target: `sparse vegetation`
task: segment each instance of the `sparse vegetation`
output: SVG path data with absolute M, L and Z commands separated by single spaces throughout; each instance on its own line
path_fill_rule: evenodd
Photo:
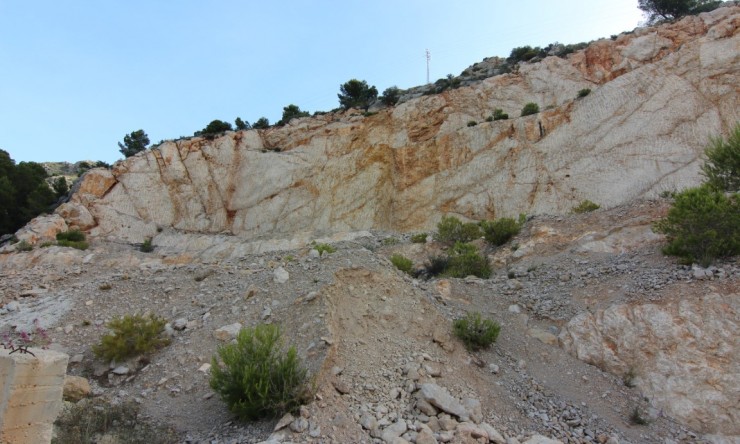
M 488 319 L 483 319 L 479 312 L 468 313 L 465 317 L 458 319 L 453 322 L 453 331 L 456 337 L 460 339 L 468 350 L 475 351 L 488 347 L 496 341 L 500 331 L 500 325 L 497 323 Z
M 411 242 L 414 243 L 426 243 L 428 237 L 428 233 L 418 233 L 411 236 Z
M 524 46 L 520 47 L 516 47 L 512 49 L 509 58 L 506 60 L 510 63 L 516 63 L 522 61 L 528 61 L 538 56 L 543 50 L 539 47 Z
M 252 126 L 253 129 L 268 129 L 270 126 L 269 120 L 265 117 L 260 117 Z
M 319 256 L 323 256 L 324 253 L 330 254 L 336 252 L 336 248 L 329 244 L 323 243 L 316 243 L 315 240 L 312 244 L 312 248 L 318 251 L 319 252 Z
M 399 254 L 393 254 L 390 258 L 391 263 L 398 269 L 403 272 L 407 274 L 411 274 L 412 272 L 413 262 L 409 259 Z
M 204 136 L 209 139 L 215 136 L 224 132 L 233 130 L 232 125 L 228 122 L 222 121 L 217 119 L 212 121 L 203 129 L 194 133 L 194 136 Z
M 481 237 L 481 231 L 477 224 L 473 223 L 462 223 L 460 220 L 453 216 L 443 216 L 441 220 L 437 225 L 437 232 L 435 235 L 435 240 L 448 244 L 453 244 L 456 242 L 461 242 L 466 243 Z
M 468 120 L 467 125 L 468 127 L 472 127 L 477 125 L 477 122 L 473 120 L 469 121 Z
M 387 237 L 382 240 L 382 244 L 385 246 L 389 246 L 396 245 L 400 243 L 399 239 L 398 239 L 394 237 Z
M 81 250 L 85 250 L 90 247 L 86 241 L 86 237 L 84 233 L 79 230 L 68 230 L 68 231 L 57 233 L 56 237 L 58 246 L 75 248 Z
M 244 121 L 239 117 L 238 116 L 235 120 L 235 126 L 236 130 L 247 130 L 252 129 L 252 127 L 248 121 Z
M 511 218 L 501 218 L 491 221 L 482 221 L 480 225 L 483 232 L 483 236 L 491 245 L 499 246 L 503 245 L 520 232 L 522 227 L 526 220 L 526 216 L 524 214 L 520 214 L 518 221 Z
M 152 244 L 152 238 L 147 238 L 142 244 L 140 247 L 140 251 L 146 253 L 151 252 L 154 250 L 154 246 Z
M 583 200 L 576 206 L 572 208 L 571 212 L 576 214 L 580 214 L 594 211 L 600 208 L 599 205 L 589 200 Z
M 132 444 L 167 444 L 181 442 L 174 430 L 149 425 L 139 417 L 139 407 L 134 401 L 113 405 L 100 398 L 82 400 L 77 403 L 66 406 L 55 421 L 55 437 L 51 440 L 52 444 L 92 444 L 104 442 Z
M 625 386 L 630 388 L 634 388 L 635 386 L 635 379 L 637 375 L 635 371 L 632 367 L 624 374 L 622 379 Z
M 285 350 L 282 342 L 280 328 L 273 324 L 260 324 L 253 328 L 242 329 L 237 336 L 235 344 L 230 344 L 220 347 L 212 360 L 210 386 L 226 403 L 232 413 L 244 420 L 276 417 L 286 412 L 293 411 L 306 401 L 310 392 L 307 377 L 307 371 L 300 362 L 294 347 Z
M 502 109 L 496 108 L 493 112 L 492 117 L 494 121 L 503 120 L 507 120 L 509 117 L 507 113 L 504 113 Z
M 638 0 L 638 8 L 643 11 L 651 24 L 662 20 L 674 20 L 682 17 L 712 10 L 719 6 L 723 2 L 712 0 Z
M 55 179 L 52 185 L 52 187 L 57 198 L 61 197 L 66 196 L 69 191 L 69 188 L 65 177 L 61 176 Z
M 577 98 L 582 98 L 587 96 L 591 93 L 591 89 L 587 88 L 586 88 L 579 90 Z
M 105 335 L 101 338 L 101 342 L 92 348 L 95 355 L 107 361 L 115 360 L 119 362 L 128 358 L 149 353 L 168 344 L 170 340 L 163 335 L 166 322 L 164 319 L 152 314 L 145 316 L 136 314 L 115 318 L 106 325 L 112 332 Z
M 529 102 L 523 107 L 521 112 L 521 116 L 527 116 L 539 113 L 539 105 L 535 103 L 531 102 Z
M 27 252 L 33 250 L 33 246 L 25 240 L 23 240 L 15 244 L 15 247 L 16 251 L 23 252 Z

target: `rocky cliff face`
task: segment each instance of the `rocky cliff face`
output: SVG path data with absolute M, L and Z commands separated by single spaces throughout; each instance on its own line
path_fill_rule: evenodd
M 529 214 L 566 212 L 585 198 L 606 207 L 698 183 L 699 159 L 709 137 L 725 131 L 739 120 L 738 87 L 740 83 L 740 7 L 727 7 L 665 26 L 641 29 L 613 40 L 601 40 L 566 59 L 550 57 L 537 64 L 522 64 L 516 73 L 489 78 L 474 85 L 418 98 L 367 117 L 351 112 L 295 120 L 283 128 L 228 133 L 214 140 L 196 138 L 168 142 L 115 165 L 113 169 L 88 172 L 70 202 L 57 211 L 68 223 L 97 235 L 138 242 L 157 233 L 158 228 L 172 228 L 186 232 L 233 234 L 246 239 L 289 238 L 374 228 L 404 231 L 431 227 L 446 213 L 473 219 Z M 537 102 L 543 111 L 535 116 L 517 117 L 526 102 Z M 496 107 L 513 117 L 506 121 L 484 122 Z M 582 87 L 594 90 L 587 98 L 575 99 Z

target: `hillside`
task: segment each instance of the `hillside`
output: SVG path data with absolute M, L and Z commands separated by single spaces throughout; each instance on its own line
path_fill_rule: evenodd
M 90 398 L 110 405 L 135 405 L 141 412 L 132 430 L 158 426 L 158 438 L 175 435 L 174 442 L 245 443 L 574 443 L 731 443 L 740 440 L 740 322 L 740 264 L 735 257 L 708 268 L 682 265 L 660 253 L 665 238 L 652 231 L 652 223 L 665 215 L 671 202 L 663 193 L 698 184 L 702 153 L 709 137 L 725 133 L 739 121 L 740 7 L 733 6 L 596 42 L 572 54 L 519 65 L 515 72 L 478 78 L 462 87 L 416 97 L 370 114 L 352 110 L 293 120 L 286 126 L 169 141 L 104 169 L 91 169 L 77 182 L 69 199 L 51 215 L 39 217 L 15 234 L 34 248 L 21 253 L 12 245 L 0 245 L 0 333 L 31 331 L 38 325 L 48 331 L 52 348 L 72 356 L 67 372 L 90 381 Z M 233 338 L 222 327 L 263 323 L 278 323 L 307 366 L 316 387 L 310 402 L 288 420 L 244 423 L 235 420 L 209 386 L 209 366 L 216 349 Z M 433 231 L 444 214 L 475 221 L 527 213 L 523 231 L 500 248 L 474 240 L 493 268 L 491 278 L 414 278 L 397 270 L 388 259 L 397 252 L 411 259 L 417 269 L 450 248 L 438 242 L 412 243 L 411 233 Z M 166 319 L 171 344 L 145 358 L 106 363 L 92 353 L 111 318 L 133 313 L 156 313 Z M 475 310 L 501 323 L 501 334 L 492 348 L 470 353 L 451 333 L 451 321 Z M 40 245 L 71 228 L 86 232 L 89 250 Z M 571 209 L 586 199 L 603 207 L 585 214 L 571 214 Z M 527 102 L 539 103 L 540 113 L 518 117 Z M 311 244 L 331 243 L 338 251 L 320 255 Z M 497 107 L 510 114 L 508 120 L 486 121 Z M 100 434 L 95 442 L 118 442 L 110 435 Z M 139 250 L 151 238 L 153 253 Z

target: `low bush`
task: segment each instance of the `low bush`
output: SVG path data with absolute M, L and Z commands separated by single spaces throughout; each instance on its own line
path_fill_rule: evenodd
M 384 105 L 389 106 L 393 106 L 397 103 L 400 98 L 401 91 L 397 86 L 392 86 L 386 89 L 385 89 L 380 98 L 380 100 Z
M 63 247 L 68 247 L 77 249 L 82 250 L 86 250 L 89 248 L 89 244 L 85 241 L 77 241 L 59 240 L 58 242 L 57 240 L 57 245 Z
M 231 411 L 241 419 L 246 420 L 275 417 L 294 410 L 307 400 L 310 393 L 306 369 L 301 365 L 294 347 L 284 350 L 280 328 L 273 324 L 262 324 L 252 328 L 244 328 L 237 334 L 236 343 L 219 347 L 217 353 L 212 359 L 210 386 L 226 403 Z
M 428 233 L 418 233 L 411 236 L 411 242 L 414 243 L 426 243 L 428 237 Z
M 482 221 L 480 225 L 483 232 L 483 236 L 486 240 L 488 242 L 496 246 L 500 246 L 504 244 L 520 232 L 526 218 L 525 214 L 520 214 L 518 222 L 511 218 L 501 218 L 491 221 Z
M 665 218 L 656 223 L 654 227 L 656 231 L 667 235 L 669 243 L 663 250 L 665 254 L 677 256 L 685 263 L 697 262 L 706 267 L 716 258 L 733 256 L 740 253 L 740 195 L 736 193 L 728 195 L 709 186 L 705 185 L 697 188 L 691 188 L 676 194 L 674 203 Z
M 55 436 L 51 439 L 52 444 L 92 444 L 104 442 L 103 435 L 108 438 L 105 442 L 127 444 L 172 444 L 180 442 L 175 431 L 167 428 L 153 426 L 143 421 L 139 414 L 140 409 L 139 405 L 132 401 L 113 405 L 99 398 L 82 400 L 75 404 L 67 404 L 54 423 Z
M 538 104 L 531 102 L 529 102 L 523 107 L 521 112 L 521 116 L 527 116 L 539 113 L 539 108 Z
M 464 344 L 467 349 L 473 351 L 482 349 L 488 347 L 496 341 L 500 331 L 500 325 L 497 323 L 488 319 L 483 319 L 479 312 L 468 313 L 465 317 L 458 319 L 453 322 L 453 332 Z
M 587 88 L 586 88 L 579 90 L 577 98 L 582 98 L 587 96 L 591 93 L 591 89 Z
M 460 220 L 453 216 L 443 216 L 441 220 L 437 225 L 437 232 L 435 236 L 435 240 L 449 244 L 453 244 L 456 242 L 461 242 L 466 243 L 481 237 L 480 229 L 476 223 L 462 223 Z
M 494 117 L 493 116 L 490 116 L 486 117 L 485 121 L 488 122 L 492 122 L 494 121 Z
M 428 277 L 432 277 L 440 275 L 444 273 L 448 266 L 449 262 L 449 257 L 444 255 L 442 256 L 434 256 L 428 259 L 428 261 L 425 265 L 425 273 Z
M 111 320 L 106 326 L 113 332 L 103 336 L 100 343 L 92 348 L 95 355 L 108 361 L 121 361 L 131 357 L 146 354 L 166 345 L 171 341 L 163 335 L 166 321 L 155 315 L 151 314 L 147 316 L 137 315 L 129 315 Z
M 579 214 L 595 211 L 601 207 L 599 205 L 589 200 L 583 200 L 576 206 L 571 209 L 572 213 Z
M 79 230 L 71 230 L 62 232 L 56 234 L 56 239 L 59 241 L 63 241 L 78 242 L 85 241 L 86 237 L 84 233 Z
M 494 121 L 502 120 L 506 120 L 510 117 L 509 116 L 506 112 L 505 114 L 502 109 L 495 109 L 492 115 L 492 117 Z
M 146 253 L 151 252 L 154 250 L 154 246 L 152 244 L 152 240 L 151 238 L 147 238 L 142 244 L 140 247 L 140 251 Z
M 468 127 L 472 127 L 477 125 L 477 122 L 473 120 L 469 121 L 468 120 L 467 125 Z
M 323 243 L 318 243 L 318 244 L 314 241 L 312 244 L 312 248 L 318 251 L 319 252 L 319 256 L 323 256 L 324 253 L 330 254 L 336 252 L 336 248 L 329 244 Z
M 453 248 L 448 260 L 447 265 L 442 275 L 449 277 L 462 278 L 469 276 L 474 276 L 485 279 L 489 278 L 491 274 L 490 266 L 486 257 L 480 255 L 476 247 L 468 243 L 457 242 Z
M 15 244 L 15 247 L 16 251 L 21 252 L 25 252 L 33 250 L 33 245 L 32 245 L 25 240 L 23 240 Z
M 399 254 L 393 254 L 390 258 L 391 263 L 398 269 L 403 272 L 408 274 L 412 274 L 413 262 L 409 259 Z

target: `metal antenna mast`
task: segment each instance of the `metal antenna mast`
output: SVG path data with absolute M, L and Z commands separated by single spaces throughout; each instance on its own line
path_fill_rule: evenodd
M 431 83 L 430 82 L 429 68 L 429 64 L 431 57 L 430 51 L 427 48 L 426 51 L 426 67 L 427 71 L 426 72 L 426 76 L 427 84 Z

